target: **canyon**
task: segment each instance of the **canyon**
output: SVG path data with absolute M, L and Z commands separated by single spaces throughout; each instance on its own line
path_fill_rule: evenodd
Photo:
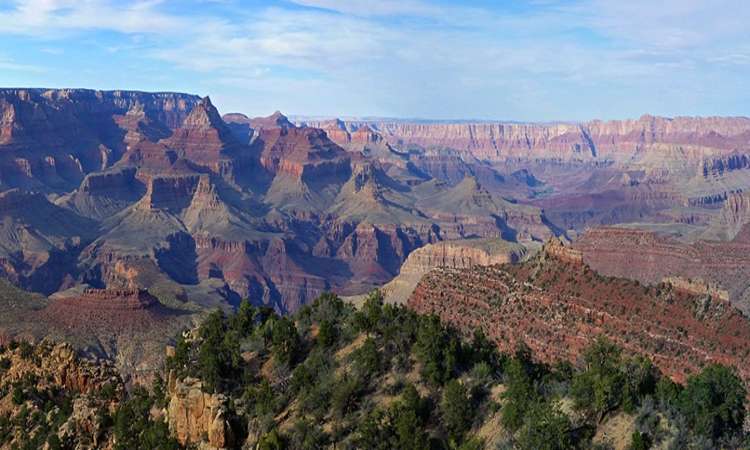
M 730 302 L 748 313 L 747 239 L 750 204 L 745 193 L 750 185 L 750 118 L 667 118 L 644 116 L 635 120 L 540 124 L 357 120 L 290 120 L 279 112 L 255 119 L 239 113 L 221 115 L 209 98 L 186 94 L 74 89 L 0 89 L 0 275 L 14 286 L 38 294 L 25 302 L 12 302 L 14 312 L 0 322 L 3 337 L 65 335 L 93 353 L 113 357 L 127 376 L 147 376 L 150 361 L 133 362 L 131 357 L 165 342 L 172 331 L 196 322 L 207 309 L 236 307 L 242 298 L 289 315 L 327 290 L 355 298 L 382 286 L 389 301 L 403 303 L 430 270 L 457 270 L 527 260 L 551 237 L 573 241 L 585 263 L 604 274 L 623 276 L 654 284 L 669 276 L 701 279 L 727 291 Z
M 750 382 L 750 344 L 750 118 L 666 118 L 646 116 L 633 120 L 542 124 L 288 118 L 278 111 L 264 118 L 220 113 L 209 98 L 186 94 L 74 89 L 0 89 L 0 340 L 2 406 L 13 423 L 0 423 L 7 443 L 51 433 L 68 445 L 86 446 L 79 437 L 89 436 L 94 447 L 112 447 L 129 435 L 118 418 L 141 406 L 141 428 L 177 445 L 232 449 L 268 438 L 264 423 L 278 423 L 281 434 L 294 435 L 304 409 L 325 403 L 296 391 L 309 372 L 309 389 L 332 394 L 348 386 L 373 347 L 376 356 L 393 353 L 381 368 L 357 382 L 364 407 L 393 397 L 391 390 L 404 377 L 441 410 L 441 390 L 427 382 L 428 373 L 457 344 L 487 357 L 483 364 L 500 364 L 494 349 L 511 356 L 522 343 L 530 348 L 534 363 L 580 371 L 586 350 L 604 336 L 629 356 L 645 356 L 663 374 L 681 384 L 714 362 L 733 367 L 742 383 Z M 432 368 L 422 363 L 435 315 L 447 326 L 433 338 L 464 337 L 466 344 L 443 340 Z M 265 395 L 282 394 L 290 403 L 267 417 L 254 417 Z M 294 330 L 299 361 L 280 359 L 284 331 Z M 21 404 L 52 428 L 25 430 Z M 476 383 L 482 372 L 460 362 L 463 383 Z M 497 428 L 500 415 L 487 409 L 482 428 Z M 336 346 L 322 362 L 320 348 L 330 336 Z M 321 421 L 327 433 L 341 419 L 328 413 Z M 48 399 L 54 399 L 53 414 L 42 415 Z M 491 391 L 492 401 L 506 402 L 504 395 Z M 443 426 L 437 415 L 428 426 Z

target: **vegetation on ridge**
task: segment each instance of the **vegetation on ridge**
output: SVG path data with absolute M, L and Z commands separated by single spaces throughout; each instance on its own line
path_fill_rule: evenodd
M 199 328 L 184 332 L 178 339 L 166 369 L 169 381 L 199 378 L 206 393 L 220 393 L 228 398 L 227 418 L 235 448 L 288 449 L 345 448 L 376 449 L 548 449 L 611 448 L 599 434 L 609 421 L 624 414 L 634 418 L 635 425 L 627 439 L 631 448 L 744 448 L 749 443 L 743 429 L 747 392 L 737 375 L 726 367 L 711 364 L 681 387 L 660 374 L 647 358 L 625 355 L 617 346 L 603 338 L 590 345 L 578 367 L 564 361 L 552 366 L 537 363 L 528 347 L 521 344 L 513 354 L 501 354 L 480 330 L 467 337 L 440 322 L 436 316 L 421 316 L 404 307 L 384 304 L 379 292 L 372 293 L 359 311 L 332 294 L 325 294 L 290 317 L 280 317 L 271 310 L 243 302 L 235 314 L 211 313 Z M 0 394 L 19 407 L 14 412 L 0 411 L 0 442 L 8 448 L 73 448 L 70 435 L 58 431 L 77 414 L 71 405 L 83 398 L 97 409 L 96 434 L 87 442 L 110 443 L 115 448 L 181 448 L 161 414 L 171 397 L 160 376 L 147 389 L 135 388 L 129 394 L 109 388 L 85 396 L 35 379 L 8 382 L 22 365 L 34 366 L 43 355 L 27 344 L 15 344 L 0 351 Z
M 530 350 L 522 344 L 513 355 L 502 355 L 479 330 L 467 340 L 433 316 L 421 316 L 401 306 L 383 304 L 381 294 L 373 292 L 359 311 L 330 294 L 325 294 L 290 318 L 280 318 L 270 311 L 243 304 L 236 315 L 226 317 L 220 312 L 214 312 L 199 330 L 197 340 L 180 339 L 175 356 L 167 364 L 182 377 L 193 376 L 206 380 L 210 389 L 232 396 L 243 439 L 256 439 L 261 448 L 321 448 L 335 443 L 337 448 L 408 449 L 486 448 L 490 445 L 506 448 L 540 449 L 589 448 L 600 424 L 620 413 L 636 416 L 636 430 L 631 438 L 633 449 L 665 443 L 674 448 L 706 444 L 736 448 L 746 442 L 742 430 L 745 414 L 746 389 L 731 369 L 713 364 L 691 378 L 684 388 L 663 377 L 647 358 L 624 356 L 619 348 L 604 338 L 596 341 L 586 350 L 583 363 L 579 369 L 565 362 L 552 367 L 536 363 Z M 503 437 L 490 443 L 482 429 L 498 417 L 497 428 L 504 430 Z

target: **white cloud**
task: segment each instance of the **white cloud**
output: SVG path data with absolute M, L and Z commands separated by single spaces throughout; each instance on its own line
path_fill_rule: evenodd
M 26 64 L 20 64 L 15 62 L 11 59 L 4 57 L 0 54 L 0 70 L 22 72 L 41 73 L 45 72 L 43 68 L 37 66 Z
M 364 16 L 413 15 L 432 15 L 438 8 L 425 2 L 410 0 L 379 0 L 375 1 L 371 0 L 290 0 L 294 3 L 303 6 L 318 8 L 359 16 Z
M 179 17 L 160 12 L 158 7 L 162 2 L 158 0 L 115 1 L 107 0 L 11 0 L 12 8 L 0 11 L 0 33 L 5 33 L 43 37 L 72 31 L 91 30 L 105 30 L 126 33 L 162 33 L 180 30 L 187 25 L 186 21 Z
M 667 0 L 660 2 L 641 0 L 581 0 L 575 1 L 537 0 L 522 13 L 500 6 L 489 9 L 422 0 L 291 0 L 297 7 L 238 8 L 227 16 L 228 1 L 215 14 L 213 9 L 181 14 L 176 6 L 155 0 L 14 0 L 10 9 L 0 10 L 0 33 L 48 37 L 101 30 L 128 34 L 121 42 L 105 44 L 111 53 L 132 54 L 168 63 L 177 75 L 184 70 L 203 79 L 204 92 L 214 87 L 249 92 L 254 106 L 276 104 L 300 112 L 484 117 L 501 115 L 507 118 L 568 118 L 583 113 L 565 103 L 589 102 L 588 115 L 604 106 L 592 106 L 594 89 L 609 94 L 606 102 L 611 111 L 619 105 L 610 99 L 619 96 L 635 103 L 636 92 L 644 92 L 642 112 L 656 104 L 649 95 L 653 92 L 698 91 L 698 84 L 707 82 L 706 68 L 712 65 L 742 69 L 750 64 L 749 4 L 739 0 Z M 228 101 L 239 102 L 242 95 L 224 96 Z
M 602 33 L 624 41 L 633 42 L 645 46 L 676 50 L 693 50 L 698 46 L 704 46 L 748 36 L 748 28 L 747 24 L 750 19 L 750 2 L 743 0 L 664 0 L 657 2 L 646 0 L 613 1 L 609 0 L 586 0 L 571 9 L 581 15 L 585 24 Z

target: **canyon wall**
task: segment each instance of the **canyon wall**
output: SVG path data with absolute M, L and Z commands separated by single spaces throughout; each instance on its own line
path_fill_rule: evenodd
M 691 117 L 666 118 L 650 116 L 643 116 L 634 120 L 584 122 L 579 124 L 567 123 L 543 124 L 495 123 L 438 123 L 377 120 L 367 121 L 301 121 L 309 126 L 325 128 L 336 142 L 346 144 L 352 142 L 353 136 L 363 129 L 378 131 L 386 141 L 405 148 L 414 145 L 427 148 L 448 148 L 461 151 L 483 160 L 500 161 L 531 158 L 591 161 L 605 159 L 624 161 L 656 144 L 704 149 L 708 152 L 727 153 L 734 150 L 750 148 L 750 119 L 743 117 L 728 118 L 718 117 L 695 118 Z
M 127 91 L 97 91 L 80 89 L 58 90 L 28 89 L 0 89 L 0 184 L 11 187 L 31 187 L 39 189 L 58 191 L 75 187 L 86 174 L 113 165 L 127 150 L 128 146 L 138 140 L 132 133 L 154 136 L 168 135 L 184 121 L 200 99 L 196 96 L 173 93 L 147 93 Z

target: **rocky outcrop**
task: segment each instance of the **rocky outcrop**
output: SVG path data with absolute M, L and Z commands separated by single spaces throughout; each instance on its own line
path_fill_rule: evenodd
M 282 116 L 276 118 L 272 116 L 264 121 L 257 121 L 253 122 L 256 128 L 257 138 L 254 145 L 263 147 L 260 153 L 260 163 L 267 170 L 273 173 L 284 173 L 300 179 L 306 171 L 309 178 L 327 176 L 347 179 L 348 173 L 344 170 L 349 163 L 349 157 L 343 149 L 329 140 L 325 132 L 319 129 L 295 127 Z
M 682 290 L 690 294 L 700 296 L 705 296 L 713 298 L 717 298 L 725 302 L 729 302 L 729 295 L 728 291 L 717 286 L 699 279 L 695 280 L 691 279 L 687 279 L 680 277 L 665 277 L 663 282 L 671 285 L 676 289 Z
M 467 176 L 459 184 L 438 190 L 438 193 L 419 200 L 418 205 L 424 213 L 440 224 L 447 234 L 454 228 L 460 236 L 448 236 L 449 240 L 463 237 L 495 237 L 513 241 L 543 241 L 556 234 L 556 230 L 547 222 L 543 212 L 535 206 L 513 203 L 486 188 L 473 176 Z
M 238 120 L 231 120 L 237 118 L 237 115 L 227 115 L 227 119 L 235 123 L 248 123 L 254 130 L 271 129 L 292 129 L 296 126 L 285 116 L 279 111 L 275 111 L 273 114 L 267 117 L 258 117 L 251 119 L 246 118 Z
M 58 387 L 82 394 L 95 394 L 107 384 L 120 389 L 119 393 L 121 396 L 123 387 L 114 366 L 105 362 L 96 362 L 86 359 L 79 358 L 73 347 L 65 343 L 54 343 L 50 341 L 45 341 L 34 348 L 34 353 L 38 358 L 39 364 L 34 364 L 30 357 L 24 357 L 19 350 L 5 351 L 5 355 L 11 362 L 11 368 L 3 374 L 3 383 L 12 383 L 20 380 L 32 373 L 38 376 L 40 380 L 46 380 Z
M 573 265 L 583 265 L 583 255 L 582 251 L 573 248 L 557 237 L 546 242 L 542 249 L 542 258 L 548 258 L 557 259 Z
M 231 426 L 228 421 L 229 417 L 228 401 L 227 397 L 221 394 L 208 394 L 203 391 L 203 386 L 200 380 L 189 378 L 182 380 L 175 379 L 173 374 L 170 374 L 168 386 L 169 402 L 167 409 L 167 419 L 170 431 L 182 446 L 197 445 L 203 444 L 202 448 L 217 449 L 231 448 L 234 444 Z
M 349 282 L 350 288 L 354 288 L 359 285 L 359 290 L 368 290 L 388 281 L 397 274 L 403 262 L 411 252 L 429 242 L 434 242 L 437 238 L 432 227 L 416 228 L 405 225 L 401 226 L 392 224 L 373 225 L 366 223 L 360 223 L 344 240 L 337 248 L 335 254 L 336 258 L 346 263 L 351 274 Z
M 92 173 L 86 176 L 77 190 L 57 200 L 56 204 L 67 207 L 83 216 L 98 220 L 109 217 L 123 210 L 140 199 L 144 193 L 144 186 L 136 177 L 136 168 L 124 168 L 98 173 Z
M 172 176 L 156 176 L 149 179 L 147 183 L 147 190 L 144 196 L 139 202 L 142 207 L 148 209 L 159 209 L 166 210 L 170 212 L 179 212 L 189 206 L 192 200 L 193 195 L 199 183 L 200 177 L 196 175 L 174 175 Z
M 750 167 L 750 155 L 746 154 L 739 154 L 735 153 L 724 156 L 707 160 L 703 164 L 703 177 L 716 177 L 724 175 L 727 172 L 746 169 Z
M 269 296 L 264 299 L 282 313 L 288 313 L 296 310 L 304 304 L 311 301 L 324 292 L 330 290 L 331 285 L 328 279 L 335 276 L 333 271 L 329 271 L 332 265 L 330 261 L 321 261 L 309 260 L 303 255 L 295 242 L 280 238 L 274 238 L 269 241 L 264 253 L 259 257 L 267 280 L 271 280 Z
M 52 204 L 42 194 L 34 194 L 15 189 L 0 193 L 0 239 L 3 243 L 0 247 L 0 269 L 5 277 L 23 288 L 49 294 L 61 288 L 66 278 L 77 275 L 75 257 L 82 247 L 92 240 L 96 232 L 96 223 L 69 210 Z
M 125 394 L 124 385 L 119 375 L 112 365 L 105 361 L 97 361 L 79 357 L 70 345 L 56 343 L 46 340 L 36 345 L 15 343 L 2 349 L 0 359 L 4 362 L 0 379 L 0 409 L 4 417 L 11 419 L 4 428 L 3 448 L 14 448 L 29 444 L 28 440 L 38 429 L 43 429 L 44 436 L 51 432 L 56 435 L 65 448 L 112 448 L 111 423 L 106 423 L 105 414 L 112 414 Z M 22 403 L 18 405 L 11 401 L 12 391 Z M 69 402 L 70 411 L 63 411 L 65 402 Z
M 383 286 L 381 290 L 387 302 L 401 304 L 406 302 L 422 277 L 433 269 L 440 268 L 467 269 L 476 266 L 484 266 L 519 262 L 529 254 L 529 250 L 522 245 L 506 242 L 499 239 L 463 239 L 465 240 L 444 241 L 426 245 L 412 252 L 401 266 L 398 276 Z
M 63 144 L 82 137 L 100 136 L 109 137 L 106 133 L 112 133 L 112 128 L 96 129 L 95 125 L 105 124 L 118 114 L 123 115 L 132 110 L 139 108 L 147 115 L 171 128 L 177 128 L 200 98 L 191 95 L 175 93 L 149 93 L 129 91 L 99 91 L 83 89 L 63 89 L 55 90 L 33 89 L 0 89 L 0 137 L 0 145 L 12 145 Z
M 715 237 L 726 240 L 730 240 L 734 239 L 744 226 L 750 222 L 750 193 L 730 193 L 726 198 L 718 216 L 713 222 L 705 234 L 708 237 Z
M 344 148 L 355 151 L 361 151 L 372 145 L 377 145 L 383 141 L 382 136 L 366 124 L 348 127 L 346 123 L 340 120 L 336 119 L 326 122 L 317 123 L 308 126 L 314 128 L 319 128 L 325 131 L 328 137 L 335 143 Z M 304 127 L 309 125 L 303 122 Z

